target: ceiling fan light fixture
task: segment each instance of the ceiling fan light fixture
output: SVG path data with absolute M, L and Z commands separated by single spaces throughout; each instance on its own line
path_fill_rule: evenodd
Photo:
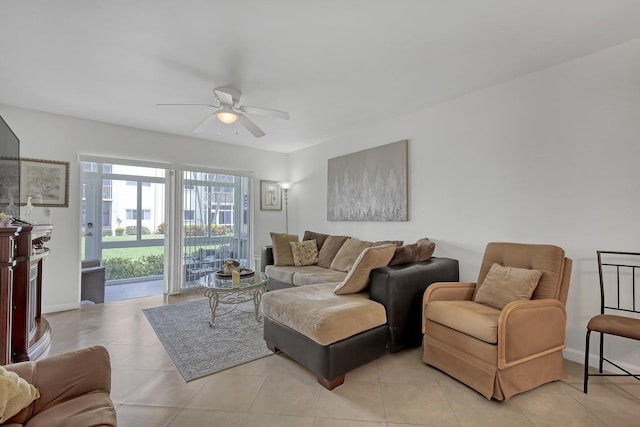
M 239 116 L 228 107 L 224 106 L 222 109 L 217 112 L 216 111 L 216 116 L 220 122 L 221 122 L 225 124 L 232 124 L 236 122 Z

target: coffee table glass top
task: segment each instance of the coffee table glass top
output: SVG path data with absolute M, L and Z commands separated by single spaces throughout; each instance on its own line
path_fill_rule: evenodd
M 250 276 L 241 277 L 239 285 L 234 286 L 231 278 L 226 277 L 222 278 L 218 277 L 215 273 L 209 274 L 203 282 L 204 287 L 215 289 L 221 291 L 229 291 L 248 290 L 262 286 L 267 282 L 268 276 L 262 272 L 257 272 Z

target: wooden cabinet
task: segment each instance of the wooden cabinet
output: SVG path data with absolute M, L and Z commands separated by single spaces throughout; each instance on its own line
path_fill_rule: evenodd
M 50 252 L 44 245 L 51 237 L 52 225 L 36 225 L 15 221 L 13 227 L 0 227 L 0 332 L 2 336 L 0 343 L 0 363 L 4 364 L 36 359 L 48 350 L 50 343 L 50 329 L 48 323 L 41 315 L 41 307 L 43 260 Z
M 0 343 L 0 364 L 3 365 L 11 362 L 11 339 L 12 321 L 13 269 L 15 265 L 14 251 L 15 245 L 15 237 L 17 236 L 19 229 L 8 227 L 0 227 L 0 332 L 1 336 Z

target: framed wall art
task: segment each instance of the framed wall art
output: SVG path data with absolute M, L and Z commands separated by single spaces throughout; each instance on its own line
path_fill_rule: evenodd
M 282 190 L 276 181 L 261 180 L 260 183 L 260 210 L 275 210 L 282 211 Z
M 334 158 L 328 160 L 328 167 L 327 220 L 332 221 L 408 221 L 408 174 L 407 170 L 408 158 L 408 140 L 393 143 Z
M 27 203 L 28 197 L 31 197 L 31 202 L 33 206 L 55 207 L 68 207 L 69 199 L 69 162 L 53 161 L 36 159 L 20 158 L 20 203 L 23 205 Z

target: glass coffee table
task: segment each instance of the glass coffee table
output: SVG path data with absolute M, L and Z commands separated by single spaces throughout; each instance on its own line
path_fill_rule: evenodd
M 209 274 L 203 284 L 206 285 L 205 296 L 209 298 L 209 303 L 211 310 L 210 326 L 213 327 L 216 318 L 232 311 L 238 307 L 238 305 L 253 300 L 255 317 L 256 321 L 261 322 L 261 317 L 259 312 L 262 294 L 266 291 L 266 284 L 268 277 L 265 273 L 257 272 L 250 276 L 241 277 L 239 285 L 233 285 L 231 278 L 227 277 L 218 277 L 216 273 Z M 233 307 L 223 312 L 218 312 L 219 305 L 229 305 Z

